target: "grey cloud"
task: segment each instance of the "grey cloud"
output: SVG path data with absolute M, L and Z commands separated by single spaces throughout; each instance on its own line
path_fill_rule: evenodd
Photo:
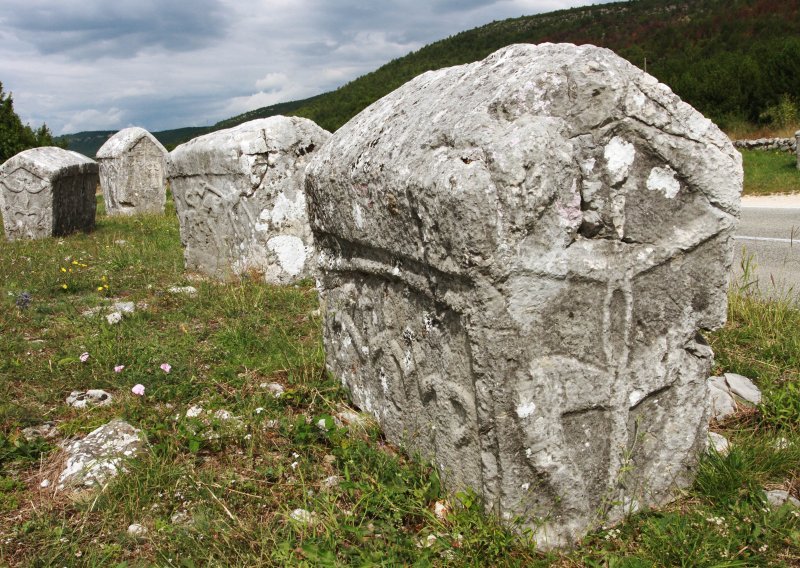
M 107 57 L 122 58 L 132 57 L 144 50 L 158 48 L 168 51 L 191 51 L 209 45 L 224 36 L 229 20 L 220 0 L 195 0 L 191 3 L 171 3 L 148 0 L 89 0 L 78 5 L 56 0 L 32 3 L 23 0 L 5 0 L 7 14 L 4 25 L 14 30 L 21 39 L 31 44 L 43 55 L 60 54 L 79 59 Z

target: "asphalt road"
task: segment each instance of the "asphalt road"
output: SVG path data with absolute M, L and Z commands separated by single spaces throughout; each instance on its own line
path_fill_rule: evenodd
M 781 203 L 757 202 L 743 200 L 740 222 L 736 235 L 736 241 L 733 277 L 742 279 L 743 273 L 742 259 L 750 261 L 752 272 L 750 280 L 757 278 L 759 289 L 765 294 L 772 297 L 790 295 L 800 300 L 800 204 L 795 201 L 785 201 Z

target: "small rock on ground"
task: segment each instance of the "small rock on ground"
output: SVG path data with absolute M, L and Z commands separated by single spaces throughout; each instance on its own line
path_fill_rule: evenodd
M 54 438 L 58 435 L 58 430 L 54 422 L 47 422 L 40 425 L 24 428 L 21 433 L 26 440 L 31 441 L 41 438 L 46 440 Z
M 766 492 L 767 501 L 771 508 L 778 508 L 787 503 L 796 508 L 800 508 L 800 500 L 792 496 L 786 490 L 771 490 Z
M 144 536 L 147 532 L 147 529 L 143 525 L 136 523 L 129 525 L 127 531 L 128 535 L 136 537 Z
M 301 524 L 312 525 L 316 522 L 316 514 L 301 508 L 297 508 L 291 512 L 289 516 L 292 520 L 297 522 Z
M 711 417 L 719 421 L 736 412 L 736 405 L 733 396 L 730 394 L 728 386 L 723 377 L 711 377 L 708 382 L 708 391 L 711 409 Z
M 90 389 L 86 391 L 72 391 L 66 400 L 66 404 L 75 408 L 85 408 L 95 406 L 107 406 L 113 403 L 113 397 L 107 392 L 100 389 Z
M 106 315 L 106 319 L 109 325 L 115 325 L 121 321 L 123 316 L 121 312 L 114 311 Z
M 728 454 L 730 450 L 730 444 L 728 440 L 723 436 L 715 432 L 708 432 L 709 450 L 713 447 L 716 452 L 721 455 L 724 456 Z
M 195 296 L 197 293 L 197 289 L 192 286 L 185 286 L 181 287 L 177 286 L 171 286 L 167 291 L 173 294 L 182 294 L 190 296 Z
M 143 446 L 140 436 L 141 431 L 120 419 L 115 419 L 93 431 L 84 438 L 66 445 L 67 459 L 65 469 L 59 474 L 57 489 L 61 490 L 68 487 L 81 488 L 100 486 L 107 480 L 119 473 L 124 459 L 134 456 L 140 452 Z
M 741 375 L 730 373 L 725 373 L 724 378 L 729 387 L 731 392 L 744 400 L 753 404 L 760 404 L 762 396 L 760 391 L 750 379 Z

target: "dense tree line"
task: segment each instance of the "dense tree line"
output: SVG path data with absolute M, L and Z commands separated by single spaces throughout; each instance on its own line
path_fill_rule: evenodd
M 792 105 L 796 110 L 800 91 L 800 0 L 635 0 L 630 2 L 598 5 L 496 22 L 436 42 L 386 65 L 312 101 L 296 110 L 296 114 L 310 118 L 328 130 L 335 130 L 365 107 L 422 72 L 480 60 L 499 48 L 515 43 L 569 42 L 608 47 L 668 85 L 682 98 L 722 125 L 734 121 L 770 121 L 779 105 Z
M 12 94 L 3 92 L 2 84 L 0 81 L 0 163 L 22 151 L 33 147 L 50 146 L 57 146 L 66 147 L 63 142 L 56 142 L 45 123 L 36 130 L 24 124 L 14 110 Z

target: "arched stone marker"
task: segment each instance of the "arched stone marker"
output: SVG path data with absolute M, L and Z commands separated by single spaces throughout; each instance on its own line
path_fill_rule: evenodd
M 168 153 L 162 144 L 151 134 L 143 128 L 131 127 L 118 132 L 106 141 L 96 154 L 107 215 L 129 215 L 145 213 L 163 213 L 166 200 L 166 179 L 165 164 Z
M 204 135 L 179 146 L 170 155 L 169 176 L 180 224 L 186 267 L 220 278 L 224 278 L 253 271 L 262 275 L 266 281 L 278 284 L 289 283 L 311 275 L 313 243 L 307 215 L 304 187 L 304 171 L 311 157 L 331 135 L 306 118 L 276 116 L 245 123 L 233 128 Z
M 320 261 L 327 366 L 348 387 L 356 404 L 374 414 L 389 439 L 435 461 L 451 490 L 472 486 L 485 498 L 487 508 L 506 518 L 520 517 L 543 548 L 568 544 L 601 524 L 613 523 L 634 509 L 663 503 L 692 481 L 699 454 L 706 448 L 707 385 L 713 354 L 698 332 L 722 325 L 726 314 L 726 288 L 742 182 L 741 158 L 725 134 L 653 78 L 604 48 L 548 44 L 509 46 L 477 63 L 425 73 L 372 105 L 335 133 L 306 172 L 309 210 Z
M 56 147 L 43 147 L 26 150 L 10 158 L 0 166 L 0 191 L 4 229 L 7 240 L 28 239 L 38 239 L 65 235 L 79 230 L 90 231 L 95 226 L 96 204 L 95 194 L 98 182 L 98 164 L 81 154 Z

